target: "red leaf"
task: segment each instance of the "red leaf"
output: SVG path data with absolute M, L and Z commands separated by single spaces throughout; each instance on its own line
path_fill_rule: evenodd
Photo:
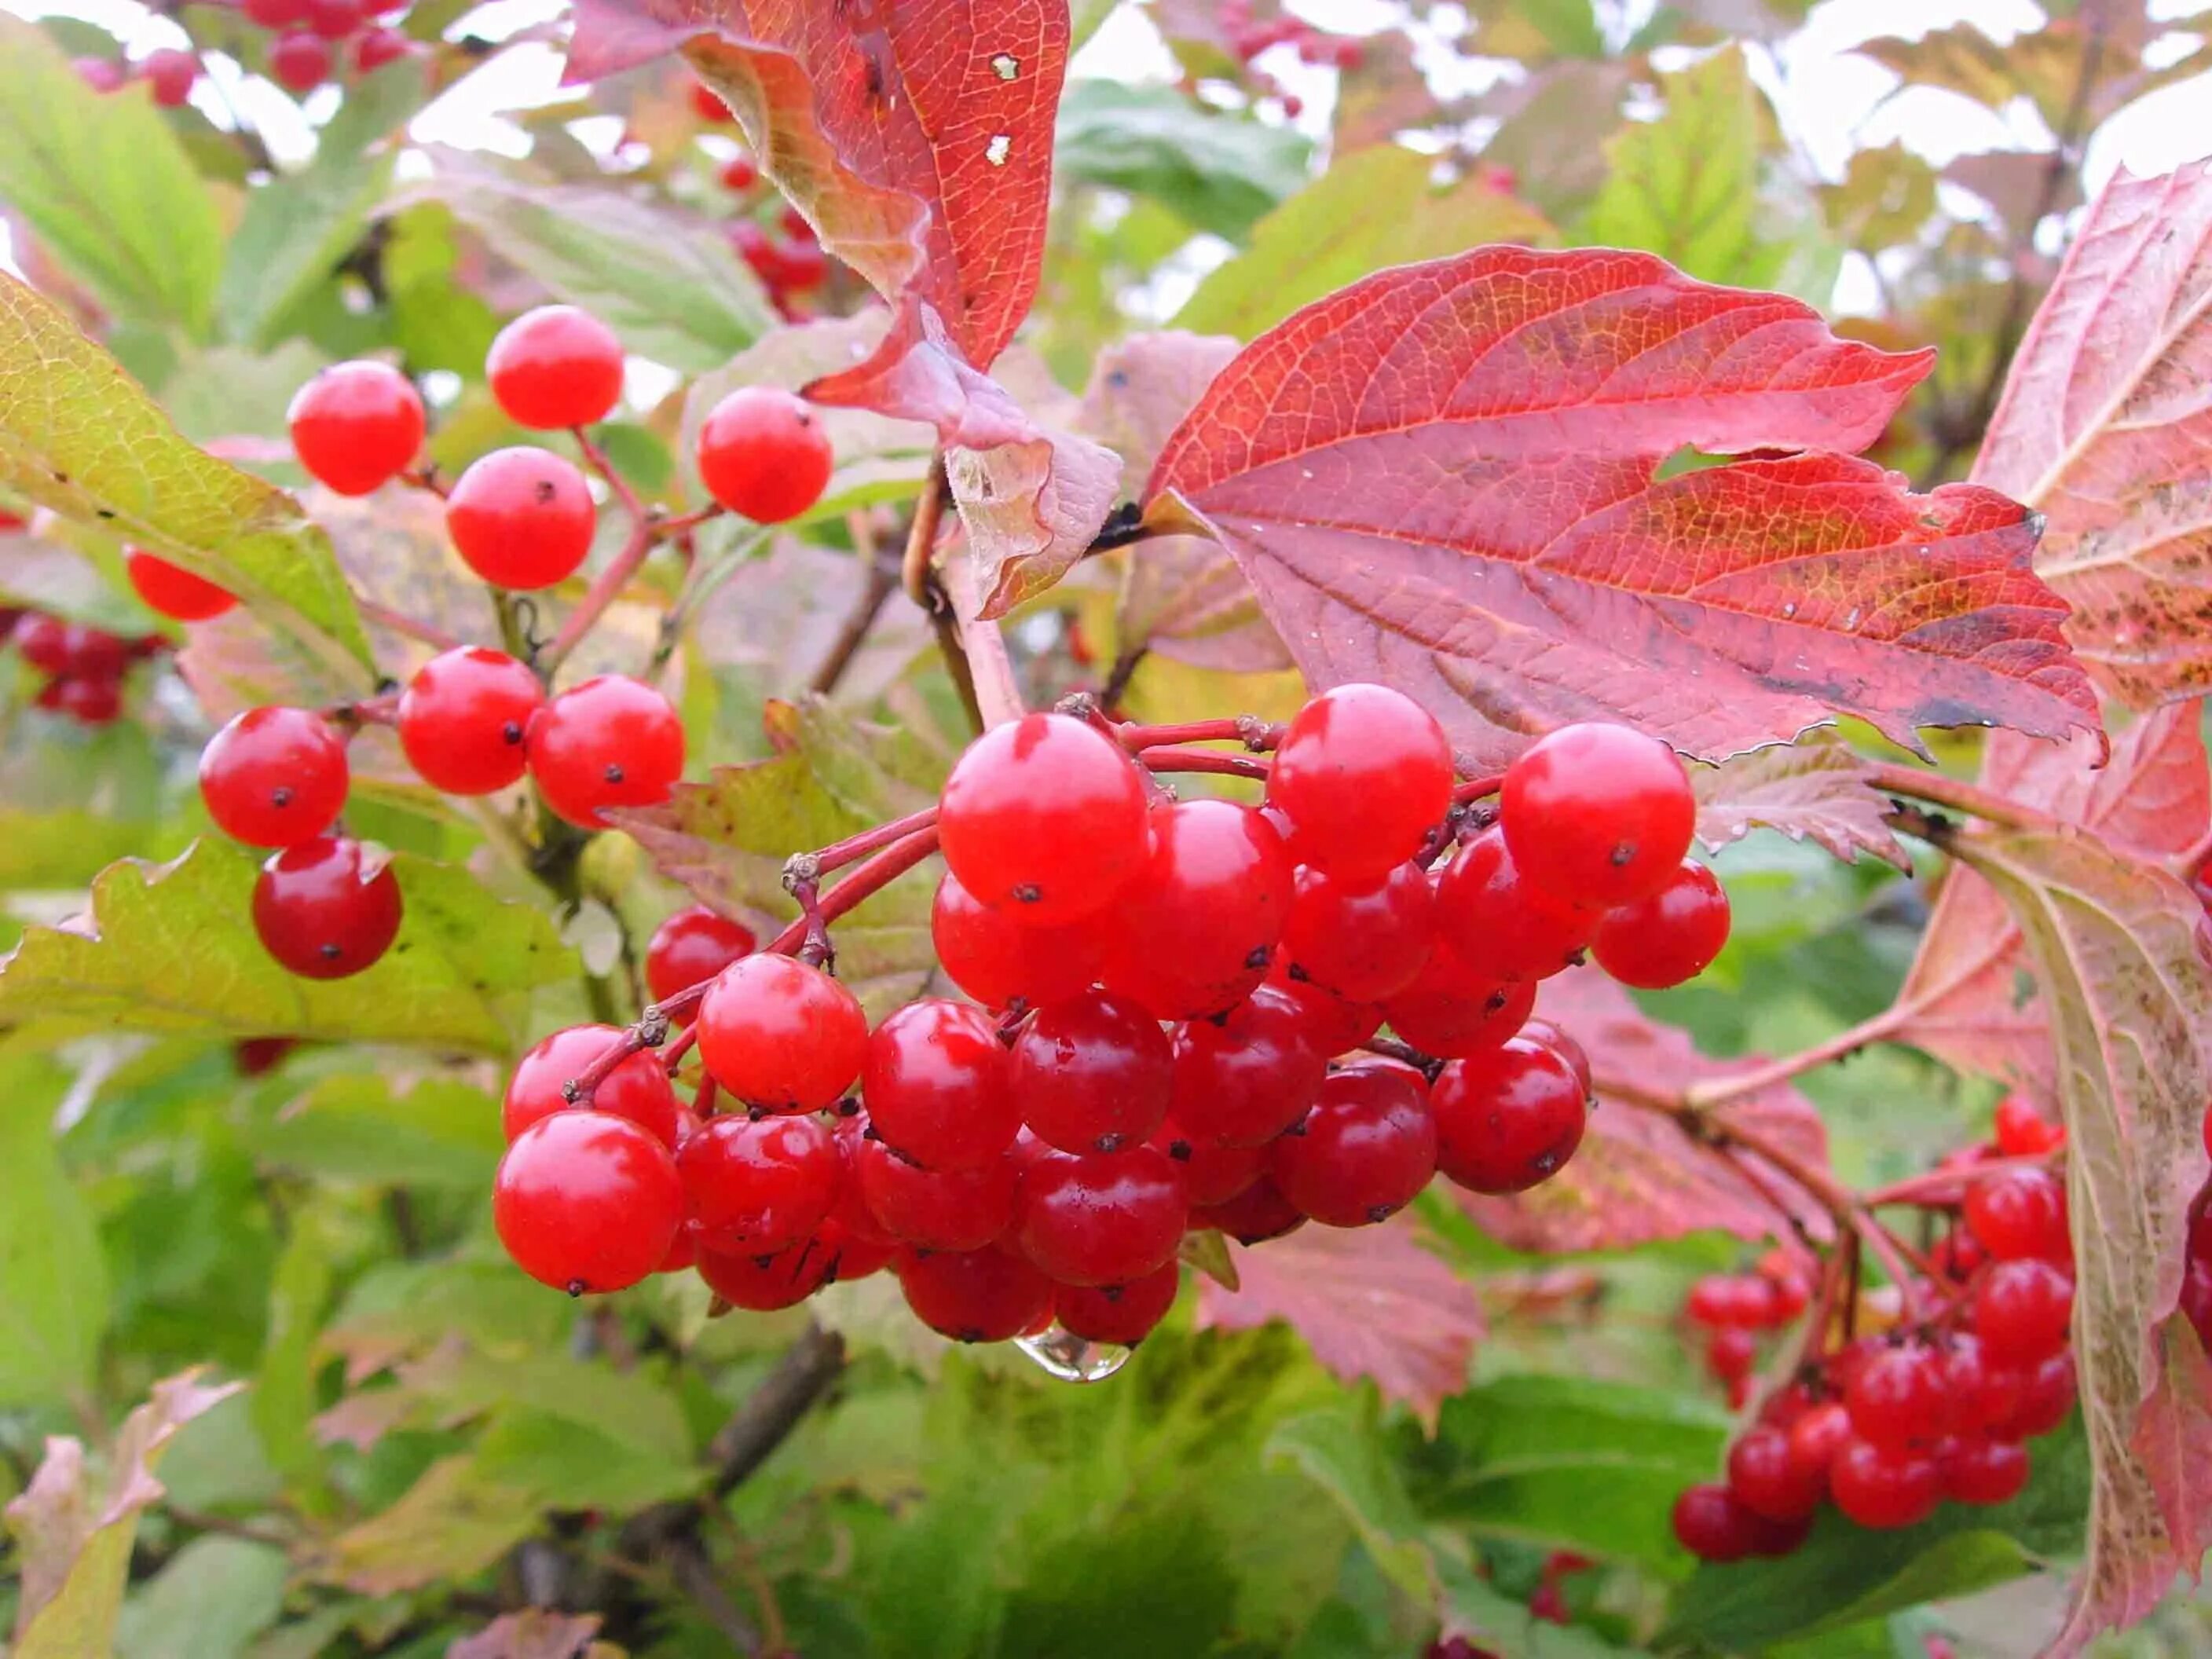
M 2047 1103 L 2057 1098 L 2047 1014 L 2028 983 L 2021 934 L 1998 894 L 1972 870 L 1960 867 L 1948 875 L 1886 1033 L 1931 1053 L 1954 1067 L 2003 1079 Z M 2212 831 L 2212 786 L 2197 704 L 2170 706 L 2145 717 L 2112 738 L 2110 763 L 2097 767 L 2096 746 L 2085 738 L 2063 746 L 1994 732 L 1985 748 L 1980 783 L 1987 789 L 2091 830 L 2115 848 L 2154 859 L 2182 854 Z
M 1887 804 L 1866 781 L 1866 763 L 1841 739 L 1825 733 L 1812 736 L 1792 746 L 1772 746 L 1692 773 L 1698 801 L 1698 838 L 1714 851 L 1740 838 L 1755 825 L 1775 829 L 1799 841 L 1809 838 L 1846 863 L 1866 853 L 1909 872 L 1911 860 L 1883 819 Z
M 2201 574 L 2212 553 L 2212 422 L 2202 391 L 2212 371 L 2212 163 L 2200 163 L 2155 179 L 2118 173 L 2092 208 L 2019 350 L 1974 472 L 1976 481 L 2005 490 L 2047 516 L 2036 568 L 2075 608 L 2066 633 L 2093 673 L 2136 708 L 2212 689 L 2212 596 Z
M 1628 717 L 1692 753 L 1714 757 L 1796 735 L 1834 710 L 1857 714 L 1908 745 L 1917 726 L 1998 721 L 2044 735 L 2094 726 L 2094 697 L 2059 634 L 2064 607 L 2028 569 L 2033 526 L 2018 506 L 1990 490 L 1953 485 L 1921 497 L 1872 463 L 1817 453 L 1744 461 L 1656 479 L 1661 463 L 1685 446 L 1711 453 L 1858 447 L 1872 441 L 1930 363 L 1929 353 L 1896 356 L 1834 337 L 1810 309 L 1790 299 L 1698 284 L 1652 257 L 1592 249 L 1553 253 L 1503 247 L 1380 273 L 1299 313 L 1245 349 L 1168 443 L 1147 489 L 1156 527 L 1198 519 L 1236 556 L 1310 683 L 1382 678 L 1426 702 L 1478 766 L 1510 757 L 1533 732 L 1577 717 Z
M 596 79 L 684 46 L 692 65 L 727 100 L 769 177 L 810 216 L 825 246 L 894 302 L 909 292 L 935 309 L 967 362 L 988 368 L 1029 309 L 1040 271 L 1051 179 L 1054 123 L 1071 34 L 1066 0 L 860 0 L 831 6 L 815 0 L 579 0 L 567 74 L 572 82 Z
M 1232 1293 L 1210 1279 L 1200 1279 L 1196 1322 L 1200 1328 L 1248 1329 L 1280 1318 L 1298 1332 L 1324 1366 L 1346 1382 L 1372 1377 L 1386 1397 L 1408 1403 L 1432 1430 L 1442 1401 L 1466 1387 L 1468 1364 L 1485 1328 L 1474 1288 L 1419 1243 L 1412 1218 L 1402 1215 L 1380 1226 L 1346 1231 L 1310 1224 L 1288 1237 L 1252 1248 L 1231 1247 L 1242 1287 Z
M 1699 1054 L 1686 1032 L 1648 1019 L 1615 984 L 1595 969 L 1580 969 L 1545 982 L 1538 1009 L 1574 1036 L 1589 1055 L 1599 1102 L 1581 1147 L 1558 1176 L 1522 1194 L 1499 1199 L 1454 1191 L 1462 1207 L 1486 1231 L 1512 1249 L 1537 1252 L 1572 1252 L 1626 1248 L 1712 1229 L 1749 1240 L 1790 1236 L 1789 1220 L 1766 1194 L 1772 1193 L 1816 1240 L 1832 1231 L 1827 1214 L 1770 1164 L 1739 1152 L 1725 1155 L 1692 1139 L 1668 1115 L 1633 1103 L 1634 1098 L 1679 1097 L 1690 1085 L 1742 1073 L 1755 1060 L 1716 1061 Z M 1825 1128 L 1812 1104 L 1786 1083 L 1758 1091 L 1722 1109 L 1721 1118 L 1822 1173 L 1829 1168 Z

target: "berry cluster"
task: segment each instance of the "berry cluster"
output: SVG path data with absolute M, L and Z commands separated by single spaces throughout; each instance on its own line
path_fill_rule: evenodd
M 302 96 L 333 78 L 340 51 L 347 52 L 355 74 L 366 76 L 387 64 L 421 53 L 424 48 L 385 19 L 405 8 L 378 0 L 240 0 L 240 11 L 249 21 L 276 33 L 268 48 L 266 62 L 270 76 L 290 93 Z
M 133 64 L 95 55 L 73 59 L 73 65 L 82 82 L 103 95 L 118 92 L 135 80 L 143 80 L 149 88 L 155 105 L 164 108 L 176 108 L 186 104 L 202 70 L 197 54 L 181 48 L 160 48 Z
M 0 641 L 11 644 L 25 665 L 40 678 L 33 700 L 37 707 L 90 727 L 106 726 L 120 716 L 125 679 L 131 665 L 166 648 L 167 642 L 158 635 L 126 637 L 35 610 L 0 610 Z
M 916 1316 L 960 1340 L 1004 1340 L 1049 1325 L 1094 1342 L 1133 1343 L 1172 1305 L 1185 1234 L 1214 1229 L 1253 1245 L 1304 1224 L 1364 1227 L 1395 1214 L 1437 1175 L 1482 1194 L 1520 1192 L 1559 1170 L 1582 1140 L 1590 1088 L 1586 1057 L 1565 1032 L 1529 1017 L 1537 981 L 1593 951 L 1641 983 L 1672 982 L 1704 967 L 1726 937 L 1726 899 L 1686 854 L 1695 806 L 1681 764 L 1660 744 L 1621 726 L 1570 726 L 1536 744 L 1502 778 L 1457 787 L 1445 735 L 1423 708 L 1387 687 L 1349 684 L 1315 698 L 1285 729 L 1225 720 L 1188 727 L 1117 727 L 1089 710 L 1030 715 L 986 732 L 956 764 L 935 811 L 859 839 L 893 873 L 942 851 L 932 933 L 944 972 L 973 1002 L 927 998 L 875 1024 L 825 967 L 830 943 L 811 884 L 844 848 L 796 862 L 803 922 L 764 951 L 742 927 L 698 911 L 672 918 L 653 941 L 647 968 L 658 1011 L 635 1031 L 566 1030 L 532 1052 L 512 1083 L 494 1212 L 509 1253 L 533 1277 L 574 1292 L 617 1290 L 658 1269 L 695 1265 L 725 1304 L 757 1310 L 790 1305 L 827 1283 L 893 1265 Z M 1159 779 L 1177 771 L 1264 776 L 1264 803 L 1176 799 Z M 680 1109 L 670 1077 L 694 1041 L 704 1071 L 694 1111 Z M 640 1051 L 662 1019 L 696 1016 L 666 1066 Z M 1236 735 L 1273 763 L 1178 746 Z M 1401 1042 L 1370 1048 L 1386 1022 Z
M 830 277 L 830 258 L 820 246 L 814 226 L 793 205 L 785 204 L 771 226 L 748 214 L 730 222 L 727 233 L 731 246 L 760 280 L 781 314 L 793 319 L 803 315 L 806 298 L 822 289 Z M 762 176 L 757 159 L 741 149 L 721 162 L 715 174 L 720 185 L 750 210 L 754 204 Z M 720 96 L 702 81 L 690 80 L 685 89 L 695 116 L 712 128 L 730 125 L 736 119 Z
M 1948 1160 L 1939 1174 L 1955 1191 L 1929 1206 L 1960 1220 L 1930 1261 L 1930 1273 L 1900 1287 L 1906 1316 L 1887 1332 L 1826 1344 L 1833 1307 L 1815 1310 L 1814 1351 L 1788 1384 L 1770 1397 L 1729 1449 L 1725 1480 L 1692 1487 L 1679 1498 L 1673 1520 L 1679 1541 L 1701 1559 L 1718 1562 L 1790 1553 L 1803 1539 L 1824 1501 L 1865 1528 L 1895 1529 L 1923 1521 L 1942 1500 L 1995 1506 L 2018 1496 L 2029 1477 L 2028 1441 L 2063 1423 L 2075 1397 L 2069 1328 L 2073 1302 L 2072 1253 L 2063 1183 L 2045 1162 L 2063 1146 L 2063 1131 L 2016 1099 L 2000 1107 L 1995 1140 Z M 1802 1280 L 1782 1280 L 1764 1264 L 1759 1274 L 1709 1277 L 1693 1288 L 1688 1312 L 1719 1340 L 1740 1335 L 1744 1362 L 1724 1371 L 1732 1385 L 1748 1371 L 1753 1333 L 1788 1322 L 1807 1303 Z
M 1812 1286 L 1800 1265 L 1785 1252 L 1777 1250 L 1766 1255 L 1751 1273 L 1709 1274 L 1694 1284 L 1685 1304 L 1685 1317 L 1703 1333 L 1702 1359 L 1709 1374 L 1726 1389 L 1731 1407 L 1741 1409 L 1750 1399 L 1760 1335 L 1793 1326 L 1809 1304 Z

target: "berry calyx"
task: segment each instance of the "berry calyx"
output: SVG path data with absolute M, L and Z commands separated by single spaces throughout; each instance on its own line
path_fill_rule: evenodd
M 757 938 L 750 928 L 701 904 L 674 911 L 659 924 L 648 940 L 644 963 L 647 993 L 655 1002 L 665 1001 L 692 986 L 710 979 L 757 948 Z M 678 1024 L 689 1024 L 696 1016 L 696 1008 L 678 1017 Z
M 1018 1071 L 988 1015 L 972 1005 L 925 998 L 901 1008 L 884 1020 L 868 1038 L 861 1077 L 861 1095 L 874 1132 L 887 1146 L 928 1170 L 976 1168 L 1002 1156 L 1023 1123 L 1017 1092 Z M 1161 1094 L 1165 1094 L 1165 1065 L 1163 1053 Z
M 1148 1146 L 1118 1153 L 1083 1157 L 1052 1152 L 1038 1158 L 1022 1173 L 1016 1209 L 1016 1230 L 1021 1249 L 1033 1263 L 1058 1283 L 1079 1285 L 1122 1284 L 1141 1278 L 1174 1259 L 1188 1218 L 1188 1199 L 1180 1170 L 1171 1160 Z
M 499 1238 L 517 1265 L 536 1279 L 577 1295 L 617 1291 L 644 1279 L 668 1256 L 682 1218 L 683 1195 L 674 1162 L 666 1146 L 635 1122 L 601 1112 L 560 1112 L 533 1123 L 507 1148 L 495 1178 L 492 1213 Z
M 1350 684 L 1334 688 L 1310 701 L 1293 720 L 1277 750 L 1267 787 L 1267 798 L 1291 823 L 1291 850 L 1298 860 L 1352 882 L 1377 882 L 1413 856 L 1451 804 L 1452 764 L 1449 744 L 1432 715 L 1401 693 L 1379 684 Z
M 1175 1054 L 1170 1042 L 1149 1012 L 1127 999 L 1105 991 L 1090 991 L 1040 1008 L 1018 1036 L 1008 1057 L 1009 1104 L 1036 1136 L 1053 1148 L 1073 1153 L 1112 1152 L 1133 1146 L 1152 1136 L 1166 1115 L 1174 1087 Z
M 1544 1046 L 1516 1037 L 1492 1053 L 1451 1061 L 1440 1073 L 1430 1094 L 1437 1133 L 1437 1168 L 1452 1182 L 1477 1193 L 1502 1194 L 1522 1191 L 1554 1174 L 1571 1158 L 1582 1139 L 1587 1119 L 1587 1101 L 1579 1080 L 1564 1059 Z
M 311 710 L 267 706 L 237 714 L 210 738 L 199 757 L 198 775 L 203 799 L 218 827 L 238 841 L 264 848 L 292 847 L 323 836 L 344 807 L 350 776 L 343 743 L 330 724 Z
M 850 991 L 820 969 L 780 953 L 746 956 L 721 972 L 701 1003 L 696 1022 L 699 1054 L 719 1085 L 736 1099 L 775 1112 L 811 1112 L 833 1105 L 857 1079 L 866 1054 L 868 1036 L 866 1018 Z
M 676 1153 L 688 1220 L 709 1249 L 753 1255 L 774 1254 L 807 1238 L 832 1212 L 844 1174 L 844 1160 L 830 1130 L 811 1115 L 776 1116 L 756 1120 L 728 1113 L 709 1119 Z
M 404 905 L 397 880 L 389 865 L 366 874 L 362 845 L 345 836 L 323 836 L 282 848 L 264 864 L 252 895 L 252 915 L 258 938 L 270 955 L 293 974 L 310 979 L 339 979 L 363 971 L 382 957 L 398 934 Z
M 588 556 L 596 526 L 596 508 L 584 477 L 574 465 L 550 451 L 526 445 L 495 450 L 473 462 L 457 480 L 446 503 L 446 526 L 455 547 L 470 568 L 488 582 L 513 590 L 532 590 L 556 585 L 574 573 Z
M 733 1308 L 766 1313 L 797 1305 L 833 1280 L 844 1276 L 842 1271 L 843 1251 L 819 1238 L 809 1237 L 779 1251 L 755 1252 L 741 1247 L 726 1250 L 702 1247 L 697 1253 L 697 1268 L 702 1280 L 715 1295 Z
M 1626 904 L 1656 893 L 1675 875 L 1689 848 L 1695 824 L 1696 801 L 1680 761 L 1660 741 L 1626 726 L 1589 721 L 1562 727 L 1540 739 L 1508 767 L 1500 793 L 1500 824 L 1520 872 L 1562 902 L 1603 908 Z
M 297 459 L 313 478 L 342 495 L 368 495 L 398 475 L 414 459 L 427 429 L 423 404 L 412 385 L 396 370 L 380 362 L 355 360 L 324 369 L 298 389 L 289 406 L 287 422 Z M 284 36 L 270 50 L 271 71 L 280 71 L 278 57 L 292 42 L 304 42 L 291 52 L 313 53 L 321 65 L 310 87 L 328 74 L 329 48 L 313 35 Z
M 1437 1132 L 1422 1085 L 1401 1070 L 1360 1069 L 1341 1071 L 1325 1079 L 1315 1104 L 1294 1130 L 1272 1144 L 1270 1169 L 1277 1188 L 1301 1213 L 1327 1226 L 1355 1227 L 1381 1223 L 1411 1201 L 1428 1182 L 1437 1168 Z
M 125 572 L 132 588 L 149 608 L 175 621 L 193 623 L 208 620 L 233 609 L 237 602 L 234 595 L 217 585 L 143 550 L 133 548 L 126 550 Z
M 1719 954 L 1729 934 L 1730 912 L 1727 895 L 1711 870 L 1686 859 L 1656 892 L 1606 912 L 1592 939 L 1592 952 L 1601 967 L 1619 982 L 1641 989 L 1662 989 L 1681 984 L 1702 973 Z
M 709 411 L 698 433 L 696 458 L 701 480 L 715 501 L 762 525 L 787 522 L 812 508 L 828 486 L 835 465 L 830 437 L 805 401 L 778 387 L 744 387 L 726 396 Z
M 568 1099 L 565 1087 L 609 1050 L 623 1034 L 616 1026 L 586 1024 L 556 1031 L 530 1048 L 517 1064 L 504 1091 L 501 1118 L 503 1133 L 510 1144 L 538 1119 L 585 1104 Z M 588 1109 L 635 1121 L 672 1150 L 678 1140 L 679 1107 L 658 1055 L 641 1050 L 626 1057 L 597 1084 L 588 1103 Z
M 418 669 L 403 693 L 397 711 L 397 733 L 410 765 L 425 781 L 450 794 L 469 796 L 489 793 L 517 782 L 527 768 L 526 740 L 532 719 L 545 701 L 538 677 L 520 661 L 501 652 L 478 646 L 448 649 Z
M 513 319 L 495 336 L 486 358 L 486 379 L 501 409 L 519 425 L 541 430 L 589 426 L 605 419 L 619 401 L 623 386 L 623 355 L 619 340 L 604 323 L 577 307 L 557 304 L 539 307 Z
M 1194 1136 L 1171 1116 L 1164 1120 L 1147 1142 L 1177 1163 L 1183 1172 L 1188 1194 L 1194 1208 L 1227 1203 L 1262 1177 L 1268 1167 L 1271 1145 L 1229 1146 Z
M 556 695 L 532 717 L 525 738 L 528 769 L 550 808 L 566 821 L 587 829 L 603 828 L 599 814 L 608 807 L 653 805 L 666 799 L 684 766 L 685 741 L 682 721 L 665 696 L 636 679 L 601 674 Z

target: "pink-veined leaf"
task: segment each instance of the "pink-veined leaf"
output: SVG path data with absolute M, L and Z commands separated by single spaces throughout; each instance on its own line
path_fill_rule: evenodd
M 1911 861 L 1883 819 L 1887 803 L 1868 786 L 1865 762 L 1847 744 L 1828 733 L 1817 733 L 1790 746 L 1772 746 L 1732 758 L 1714 768 L 1694 769 L 1691 776 L 1698 800 L 1698 839 L 1715 851 L 1759 826 L 1778 830 L 1795 840 L 1811 840 L 1844 862 L 1855 861 L 1863 852 L 1909 872 Z
M 2037 570 L 2075 608 L 2066 631 L 2081 659 L 2112 692 L 2139 709 L 2212 690 L 2212 596 L 2201 574 L 2212 553 L 2212 406 L 2203 392 L 2212 371 L 2212 161 L 2149 179 L 2118 173 L 2092 207 L 2020 349 L 1973 474 L 1975 481 L 2007 492 L 2047 518 Z
M 1651 1020 L 1595 968 L 1583 968 L 1545 982 L 1538 1011 L 1573 1036 L 1590 1057 L 1597 1100 L 1582 1146 L 1558 1176 L 1520 1195 L 1487 1198 L 1453 1189 L 1459 1204 L 1484 1231 L 1512 1249 L 1540 1252 L 1573 1252 L 1626 1248 L 1717 1229 L 1748 1240 L 1792 1236 L 1791 1217 L 1815 1240 L 1832 1232 L 1827 1214 L 1774 1166 L 1738 1147 L 1723 1153 L 1692 1138 L 1671 1116 L 1635 1103 L 1636 1097 L 1679 1097 L 1691 1086 L 1752 1069 L 1755 1060 L 1715 1060 L 1698 1054 L 1686 1031 Z M 1811 1169 L 1827 1171 L 1826 1127 L 1810 1103 L 1786 1083 L 1757 1091 L 1717 1110 L 1716 1126 L 1731 1124 Z
M 1298 1332 L 1323 1365 L 1347 1383 L 1371 1377 L 1388 1398 L 1406 1402 L 1432 1428 L 1443 1400 L 1466 1387 L 1468 1363 L 1485 1329 L 1474 1288 L 1419 1243 L 1413 1218 L 1403 1214 L 1378 1226 L 1342 1231 L 1314 1225 L 1254 1248 L 1231 1247 L 1241 1288 L 1232 1292 L 1208 1277 L 1199 1281 L 1198 1326 L 1246 1330 L 1280 1318 Z
M 1928 1051 L 1954 1067 L 2000 1079 L 2048 1103 L 2056 1098 L 2049 1017 L 2029 978 L 2021 933 L 1999 895 L 1970 868 L 1954 868 L 1948 876 L 1892 1016 L 1888 1035 Z M 1985 788 L 2091 831 L 2110 846 L 2147 858 L 2170 858 L 2190 850 L 2212 830 L 2212 777 L 2201 734 L 2198 703 L 2158 709 L 2113 736 L 2110 763 L 2098 767 L 2095 744 L 2081 738 L 2067 745 L 2036 742 L 2004 733 L 1991 734 L 1985 749 L 1980 783 Z
M 1625 718 L 1705 757 L 1791 738 L 1838 711 L 1859 714 L 1908 745 L 1917 726 L 1995 722 L 2049 736 L 2095 726 L 2094 697 L 2060 634 L 2065 606 L 2030 570 L 2031 515 L 1993 490 L 1956 485 L 1915 496 L 1894 474 L 1840 453 L 1768 455 L 1658 478 L 1661 464 L 1686 446 L 1714 453 L 1857 449 L 1875 438 L 1931 361 L 1838 339 L 1813 311 L 1791 299 L 1699 284 L 1652 257 L 1595 249 L 1554 252 L 1499 247 L 1381 273 L 1304 310 L 1255 343 L 1222 374 L 1163 452 L 1146 492 L 1155 528 L 1207 527 L 1238 561 L 1310 684 L 1380 678 L 1425 702 L 1476 766 L 1510 757 L 1535 732 L 1579 717 Z

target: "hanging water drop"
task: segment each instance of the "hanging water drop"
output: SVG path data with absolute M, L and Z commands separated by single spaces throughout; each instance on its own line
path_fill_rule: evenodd
M 1129 1359 L 1133 1350 L 1118 1344 L 1095 1343 L 1069 1333 L 1055 1323 L 1040 1334 L 1015 1339 L 1014 1346 L 1046 1373 L 1058 1380 L 1081 1384 L 1100 1382 L 1117 1372 Z

